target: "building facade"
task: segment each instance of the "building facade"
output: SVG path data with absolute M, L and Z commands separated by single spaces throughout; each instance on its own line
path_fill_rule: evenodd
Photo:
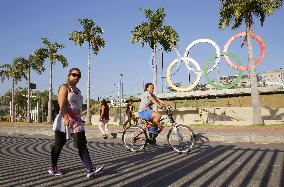
M 284 88 L 284 70 L 280 69 L 281 70 L 273 70 L 265 72 L 261 74 L 261 78 L 264 85 L 265 86 L 275 86 L 279 87 Z

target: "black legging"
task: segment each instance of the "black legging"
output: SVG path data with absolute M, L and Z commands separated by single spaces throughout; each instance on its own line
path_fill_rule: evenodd
M 75 133 L 72 133 L 72 136 L 74 144 L 74 145 L 78 150 L 79 155 L 85 166 L 89 171 L 92 167 L 92 163 L 91 160 L 87 146 L 87 142 L 85 134 L 85 131 L 81 132 Z M 66 142 L 66 133 L 64 132 L 59 131 L 55 131 L 55 141 L 51 146 L 51 156 L 52 166 L 55 167 L 57 166 L 57 163 L 62 149 Z

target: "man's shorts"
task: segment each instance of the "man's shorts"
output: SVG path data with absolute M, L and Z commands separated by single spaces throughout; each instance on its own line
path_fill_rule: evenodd
M 150 118 L 153 112 L 153 110 L 150 110 L 149 109 L 139 112 L 138 113 L 138 114 L 140 118 L 148 121 Z

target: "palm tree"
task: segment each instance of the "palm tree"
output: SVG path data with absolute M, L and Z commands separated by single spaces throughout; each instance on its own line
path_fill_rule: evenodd
M 153 83 L 155 87 L 156 91 L 157 89 L 157 64 L 156 60 L 157 44 L 158 43 L 161 45 L 166 52 L 170 52 L 173 49 L 177 47 L 178 37 L 178 35 L 176 31 L 170 26 L 165 26 L 164 23 L 166 15 L 164 12 L 164 8 L 160 7 L 154 13 L 152 10 L 148 9 L 139 9 L 145 14 L 147 21 L 147 22 L 144 21 L 143 23 L 135 27 L 133 31 L 131 31 L 132 35 L 131 39 L 132 43 L 133 44 L 137 42 L 139 42 L 143 45 L 141 46 L 144 47 L 145 43 L 148 43 L 151 49 L 153 49 L 154 53 L 154 68 Z
M 39 122 L 43 122 L 45 118 L 46 119 L 47 119 L 47 115 L 46 115 L 48 112 L 47 108 L 48 110 L 49 96 L 48 98 L 49 94 L 49 90 L 46 90 L 42 91 L 36 91 L 34 94 L 39 102 L 39 109 L 40 115 Z M 55 103 L 53 102 L 52 102 L 53 104 Z
M 1 67 L 0 73 L 1 81 L 3 82 L 5 78 L 10 79 L 8 78 L 12 78 L 12 88 L 11 107 L 11 122 L 14 122 L 15 116 L 14 105 L 15 107 L 15 84 L 19 81 L 25 76 L 23 72 L 19 66 L 17 66 L 17 64 L 13 62 L 12 65 L 8 64 L 0 64 L 0 69 Z
M 91 19 L 79 19 L 80 24 L 83 26 L 83 30 L 79 31 L 74 31 L 69 34 L 69 40 L 73 41 L 75 44 L 81 46 L 86 42 L 88 43 L 88 69 L 87 90 L 87 111 L 86 122 L 87 124 L 91 124 L 90 111 L 90 51 L 91 47 L 94 54 L 94 55 L 98 55 L 99 50 L 105 46 L 105 42 L 103 38 L 101 36 L 104 32 L 102 28 L 96 25 L 94 21 Z
M 251 39 L 251 35 L 253 32 L 253 17 L 255 16 L 259 19 L 262 27 L 266 17 L 274 13 L 274 11 L 282 6 L 282 0 L 224 0 L 220 0 L 222 4 L 220 11 L 219 29 L 223 29 L 229 26 L 230 22 L 232 21 L 234 22 L 232 28 L 233 29 L 239 28 L 242 24 L 244 20 L 246 27 L 246 37 L 245 39 L 247 43 L 248 49 L 248 59 L 250 76 L 251 88 L 251 92 L 253 108 L 253 124 L 255 125 L 260 124 L 264 124 L 263 120 L 261 116 L 259 94 L 257 84 L 256 67 L 254 61 L 252 44 Z
M 49 93 L 48 108 L 48 112 L 47 123 L 51 123 L 52 121 L 52 67 L 56 62 L 56 61 L 60 62 L 63 66 L 64 69 L 68 64 L 67 60 L 63 55 L 57 54 L 58 50 L 64 48 L 64 45 L 56 42 L 55 43 L 51 43 L 48 39 L 49 38 L 42 38 L 42 41 L 45 46 L 46 46 L 45 51 L 44 50 L 46 56 L 45 57 L 49 59 L 49 67 L 50 71 L 49 76 Z
M 20 57 L 15 58 L 14 62 L 16 63 L 19 68 L 20 66 L 23 71 L 22 71 L 25 75 L 25 77 L 27 81 L 27 111 L 26 122 L 30 123 L 31 122 L 30 115 L 30 94 L 31 90 L 30 85 L 30 81 L 31 77 L 30 76 L 31 70 L 33 70 L 40 74 L 45 70 L 44 66 L 45 52 L 46 50 L 42 48 L 39 49 L 34 52 L 35 53 L 30 54 L 28 58 Z
M 25 114 L 26 116 L 27 110 L 27 98 L 26 100 L 27 93 L 27 89 L 25 88 L 18 87 L 17 89 L 16 87 L 15 94 L 15 113 L 16 113 L 19 120 L 21 121 L 22 119 L 26 119 Z

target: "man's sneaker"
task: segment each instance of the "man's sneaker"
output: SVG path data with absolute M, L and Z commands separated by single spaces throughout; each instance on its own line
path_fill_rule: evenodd
M 48 170 L 48 174 L 49 173 L 53 175 L 58 175 L 56 176 L 62 175 L 62 174 L 59 169 L 58 167 L 52 167 Z
M 104 167 L 104 165 L 100 166 L 95 167 L 97 166 L 92 166 L 92 169 L 88 170 L 87 171 L 87 177 L 89 177 L 102 171 L 103 171 Z

